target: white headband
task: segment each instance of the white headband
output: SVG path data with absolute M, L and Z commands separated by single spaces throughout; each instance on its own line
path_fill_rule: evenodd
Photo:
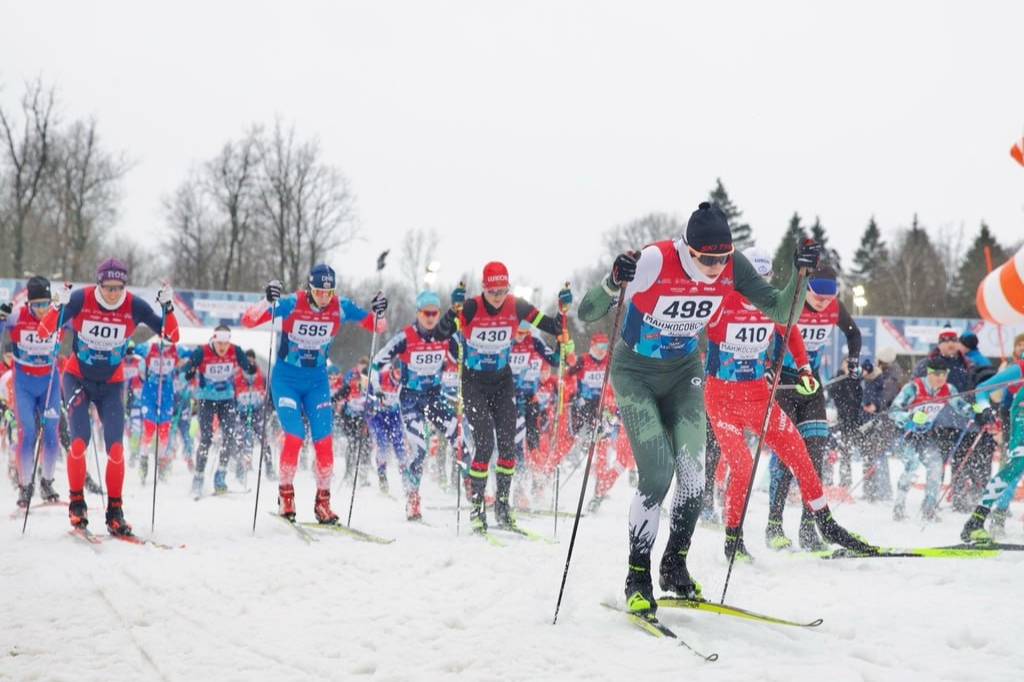
M 218 330 L 213 333 L 212 340 L 214 342 L 230 342 L 231 338 L 231 334 L 230 331 L 224 330 Z

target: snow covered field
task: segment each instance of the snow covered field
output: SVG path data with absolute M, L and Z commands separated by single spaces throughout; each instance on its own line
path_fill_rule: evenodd
M 560 518 L 556 545 L 500 534 L 507 547 L 494 547 L 466 533 L 468 517 L 463 508 L 461 537 L 455 534 L 455 511 L 431 509 L 455 502 L 428 475 L 424 482 L 424 518 L 435 527 L 405 522 L 403 504 L 368 486 L 357 493 L 352 526 L 397 540 L 384 546 L 324 532 L 319 543 L 306 545 L 288 528 L 262 511 L 275 509 L 276 485 L 263 483 L 256 536 L 251 535 L 254 493 L 193 500 L 188 496 L 189 476 L 180 460 L 171 481 L 159 487 L 155 533 L 150 533 L 151 487 L 142 488 L 134 470 L 127 471 L 125 510 L 138 535 L 188 547 L 169 551 L 111 541 L 93 548 L 67 534 L 66 508 L 41 508 L 32 513 L 23 538 L 20 519 L 5 522 L 0 538 L 0 680 L 85 682 L 93 680 L 533 680 L 903 680 L 1020 680 L 1024 553 L 981 559 L 880 559 L 835 561 L 771 554 L 760 541 L 767 510 L 766 493 L 756 492 L 747 521 L 748 546 L 759 561 L 735 567 L 726 602 L 795 620 L 825 619 L 816 630 L 770 625 L 699 612 L 661 610 L 661 619 L 697 650 L 721 655 L 717 663 L 705 663 L 671 641 L 651 638 L 599 603 L 623 598 L 626 512 L 631 494 L 624 476 L 598 514 L 583 517 L 558 624 L 551 624 L 572 522 Z M 940 523 L 921 530 L 920 522 L 892 524 L 889 506 L 860 502 L 838 506 L 835 518 L 878 544 L 909 546 L 955 544 L 964 516 L 947 511 Z M 694 539 L 690 567 L 709 599 L 719 599 L 726 571 L 721 532 L 700 528 Z M 313 483 L 307 471 L 296 480 L 300 518 L 312 519 Z M 551 517 L 521 517 L 522 526 L 551 536 Z M 89 495 L 93 531 L 103 532 L 100 499 Z M 567 486 L 561 508 L 575 508 L 579 474 Z M 0 509 L 14 509 L 14 492 L 0 485 Z M 334 498 L 334 510 L 346 518 L 349 488 Z M 1024 541 L 1018 512 L 1007 541 Z M 794 537 L 799 511 L 787 510 L 787 531 Z M 62 464 L 58 471 L 59 491 L 67 492 Z M 907 509 L 916 509 L 921 493 L 914 491 Z

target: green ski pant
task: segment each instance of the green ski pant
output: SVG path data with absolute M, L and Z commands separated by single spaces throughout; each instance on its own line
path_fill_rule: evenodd
M 638 486 L 629 512 L 629 564 L 649 570 L 651 551 L 658 532 L 661 505 L 667 495 L 674 475 L 677 479 L 677 487 L 672 503 L 669 538 L 666 555 L 687 550 L 700 512 L 705 474 L 706 414 L 704 404 L 704 373 L 698 352 L 671 359 L 654 359 L 639 355 L 619 343 L 614 350 L 610 379 L 618 405 L 621 419 L 633 451 L 639 476 Z
M 1010 436 L 1008 450 L 1009 456 L 1006 462 L 988 482 L 978 505 L 991 509 L 996 502 L 1001 497 L 1009 490 L 1012 498 L 1012 489 L 1016 487 L 1024 470 L 1024 389 L 1020 389 L 1010 410 Z

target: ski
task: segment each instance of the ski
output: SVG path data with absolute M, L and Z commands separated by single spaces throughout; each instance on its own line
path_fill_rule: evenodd
M 244 490 L 233 490 L 215 491 L 209 496 L 214 497 L 224 497 L 234 495 L 245 495 L 250 493 L 252 489 L 248 489 Z
M 629 621 L 647 633 L 658 638 L 664 638 L 675 639 L 680 645 L 707 662 L 713 662 L 718 660 L 718 653 L 706 655 L 696 650 L 680 638 L 669 628 L 663 624 L 652 614 L 641 614 L 628 611 L 620 607 L 603 601 L 602 606 L 625 615 Z
M 296 522 L 289 520 L 289 519 L 274 512 L 267 512 L 273 517 L 290 527 L 299 537 L 301 539 L 308 544 L 318 542 L 320 540 Z
M 670 597 L 661 597 L 657 601 L 659 607 L 692 609 L 756 620 L 763 622 L 800 627 L 817 627 L 823 623 L 823 619 L 819 619 L 809 622 L 799 622 L 767 615 L 730 605 L 718 604 L 704 600 L 692 600 Z
M 575 518 L 575 513 L 566 511 L 556 511 L 549 509 L 516 509 L 517 513 L 529 516 L 551 517 L 556 516 L 564 518 Z M 581 518 L 587 516 L 586 512 L 581 514 Z
M 390 544 L 394 542 L 394 539 L 389 539 L 378 536 L 343 525 L 339 523 L 331 524 L 323 524 L 316 522 L 297 522 L 297 526 L 348 534 L 358 539 L 379 544 Z
M 860 552 L 843 548 L 818 552 L 797 553 L 828 560 L 882 558 L 982 558 L 998 556 L 1003 550 L 986 546 L 980 546 L 957 547 L 918 548 L 895 548 L 881 547 L 873 552 Z
M 555 539 L 535 533 L 517 525 L 495 525 L 492 530 L 508 532 L 533 540 L 541 541 L 550 544 L 554 544 L 558 543 Z
M 497 547 L 505 547 L 506 545 L 487 531 L 488 530 L 481 529 L 471 531 L 471 535 L 479 537 L 487 541 L 491 545 Z
M 964 543 L 946 546 L 941 546 L 935 549 L 953 550 L 958 549 L 987 550 L 1016 551 L 1024 551 L 1024 544 L 976 541 L 972 543 Z
M 33 510 L 57 507 L 65 509 L 69 507 L 69 502 L 59 500 L 52 502 L 44 502 L 33 504 L 31 508 Z M 25 515 L 25 508 L 21 507 L 17 507 L 8 517 L 13 520 L 23 518 Z
M 108 534 L 106 537 L 110 539 L 117 540 L 131 544 L 142 546 L 149 545 L 161 549 L 168 550 L 175 549 L 174 546 L 158 542 L 151 539 L 141 537 L 134 535 L 118 535 Z M 180 545 L 179 548 L 184 548 L 186 545 Z
M 69 534 L 85 541 L 92 545 L 97 545 L 102 544 L 101 540 L 85 527 L 74 527 L 69 532 Z

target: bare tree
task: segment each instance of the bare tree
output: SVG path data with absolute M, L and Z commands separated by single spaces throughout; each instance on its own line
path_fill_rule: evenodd
M 212 222 L 209 217 L 210 209 L 207 197 L 198 178 L 194 175 L 180 185 L 171 197 L 164 199 L 163 208 L 168 226 L 173 236 L 170 246 L 173 256 L 169 271 L 175 282 L 186 283 L 193 288 L 215 288 L 220 281 L 218 274 L 223 266 L 223 234 Z
M 354 220 L 354 198 L 345 177 L 338 171 L 321 163 L 319 142 L 315 140 L 300 143 L 296 141 L 294 127 L 284 131 L 279 119 L 271 136 L 261 138 L 259 144 L 262 175 L 257 188 L 258 206 L 272 245 L 277 251 L 277 271 L 286 283 L 293 286 L 303 281 L 306 273 L 311 266 L 324 260 L 334 250 L 355 238 L 359 231 Z
M 51 151 L 52 129 L 58 124 L 54 110 L 56 101 L 54 91 L 45 89 L 40 78 L 26 85 L 26 91 L 21 100 L 23 119 L 20 128 L 7 112 L 0 106 L 0 125 L 6 159 L 9 170 L 6 186 L 8 206 L 1 236 L 10 247 L 9 272 L 20 277 L 24 269 L 26 227 L 30 221 L 30 215 L 43 187 L 45 177 L 48 171 Z
M 408 229 L 403 238 L 399 261 L 399 268 L 402 279 L 402 285 L 407 284 L 414 297 L 423 287 L 427 267 L 434 259 L 440 239 L 436 230 Z
M 120 181 L 132 166 L 124 154 L 110 154 L 102 149 L 95 119 L 75 121 L 68 130 L 55 135 L 52 157 L 52 170 L 48 177 L 45 200 L 47 205 L 46 220 L 49 228 L 38 246 L 38 252 L 61 271 L 68 280 L 79 281 L 88 278 L 104 232 L 115 224 L 120 193 Z
M 204 166 L 202 180 L 204 189 L 208 194 L 212 202 L 224 215 L 223 237 L 226 250 L 224 266 L 219 274 L 218 287 L 223 290 L 236 289 L 250 283 L 254 263 L 249 262 L 250 251 L 245 249 L 245 242 L 252 236 L 257 222 L 255 198 L 258 169 L 258 142 L 259 130 L 254 128 L 240 141 L 226 143 L 219 154 Z
M 128 270 L 131 283 L 140 286 L 156 286 L 165 280 L 164 263 L 157 249 L 145 246 L 132 239 L 118 236 L 108 240 L 102 248 L 104 252 L 118 258 L 124 262 Z

